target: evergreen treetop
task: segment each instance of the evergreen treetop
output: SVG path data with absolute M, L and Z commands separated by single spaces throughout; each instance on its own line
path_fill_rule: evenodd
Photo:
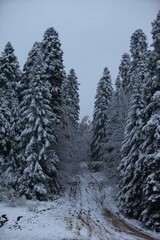
M 127 93 L 128 93 L 130 89 L 129 90 L 130 84 L 130 74 L 129 76 L 130 67 L 131 63 L 130 56 L 128 53 L 124 53 L 122 56 L 121 62 L 119 68 L 119 75 L 122 80 L 122 86 L 126 94 Z
M 46 65 L 46 75 L 47 79 L 50 83 L 51 87 L 50 91 L 52 96 L 52 101 L 51 99 L 53 112 L 57 115 L 57 121 L 59 120 L 62 113 L 61 109 L 62 107 L 62 84 L 65 78 L 65 75 L 63 61 L 63 53 L 61 49 L 61 45 L 58 34 L 52 26 L 51 28 L 49 28 L 45 31 L 41 45 L 41 48 L 45 65 Z
M 152 45 L 157 53 L 160 54 L 160 10 L 157 15 L 157 16 L 156 20 L 153 21 L 152 26 L 152 30 L 151 32 L 153 41 Z
M 78 94 L 79 87 L 79 83 L 78 83 L 76 74 L 74 70 L 75 69 L 71 69 L 65 82 L 64 83 L 63 91 L 64 91 L 65 104 L 67 108 L 67 114 L 70 119 L 71 120 L 76 123 L 79 119 L 79 113 L 80 109 L 79 104 L 79 92 Z
M 134 61 L 136 62 L 140 60 L 145 53 L 146 53 L 148 44 L 147 43 L 147 38 L 145 34 L 141 29 L 137 29 L 132 35 L 131 37 L 130 44 L 130 49 L 131 55 Z

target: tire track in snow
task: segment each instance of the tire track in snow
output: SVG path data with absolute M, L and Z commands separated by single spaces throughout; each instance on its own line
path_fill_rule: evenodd
M 159 239 L 152 236 L 150 236 L 147 234 L 141 232 L 130 225 L 128 224 L 124 221 L 120 219 L 108 209 L 104 209 L 103 214 L 103 215 L 106 219 L 108 221 L 118 230 L 116 231 L 124 232 L 133 236 L 136 236 L 143 239 L 148 240 L 159 240 Z
M 104 205 L 104 201 L 106 198 L 106 196 L 102 194 L 104 186 L 102 182 L 98 182 L 90 173 L 90 179 L 92 179 L 93 180 L 88 182 L 88 186 L 90 186 L 95 190 L 94 194 L 95 193 L 94 199 L 96 202 L 98 207 L 99 204 L 99 208 L 102 208 L 102 214 L 105 218 L 107 222 L 109 222 L 112 226 L 112 228 L 118 232 L 126 233 L 127 234 L 133 237 L 135 236 L 137 238 L 138 236 L 138 239 L 154 240 L 158 240 L 160 239 L 152 236 L 151 236 L 148 234 L 141 232 L 125 222 L 124 220 L 120 219 L 108 209 L 104 209 L 103 207 Z M 101 229 L 102 231 L 102 227 L 101 225 Z M 104 226 L 104 230 L 106 230 L 105 228 Z
M 131 226 L 120 219 L 114 214 L 107 209 L 104 209 L 104 201 L 107 201 L 106 197 L 103 193 L 104 186 L 102 181 L 99 181 L 90 174 L 89 176 L 86 172 L 82 175 L 77 175 L 75 182 L 71 183 L 69 193 L 69 199 L 71 207 L 66 218 L 67 225 L 67 229 L 73 233 L 74 239 L 81 240 L 105 240 L 134 239 L 159 240 L 139 231 L 135 229 Z
M 93 208 L 97 208 L 96 196 L 97 192 L 97 185 L 96 187 L 94 182 L 92 187 L 91 187 L 87 180 L 83 177 L 81 176 L 77 176 L 76 181 L 77 182 L 72 183 L 70 187 L 69 194 L 69 199 L 71 204 L 72 210 L 70 209 L 68 213 L 68 217 L 66 218 L 67 222 L 67 229 L 69 229 L 74 232 L 75 236 L 81 239 L 85 239 L 90 240 L 97 238 L 96 239 L 102 240 L 106 239 L 107 240 L 113 240 L 116 238 L 113 238 L 112 234 L 102 225 L 98 219 L 99 218 L 93 219 L 94 218 L 92 212 L 96 209 L 92 209 L 92 205 L 94 202 L 94 204 Z

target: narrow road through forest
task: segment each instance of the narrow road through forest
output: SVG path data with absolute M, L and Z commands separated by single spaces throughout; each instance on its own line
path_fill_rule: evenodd
M 93 177 L 92 174 L 88 174 L 88 176 L 85 171 L 82 175 L 77 175 L 75 182 L 71 183 L 69 193 L 69 200 L 71 207 L 67 215 L 66 220 L 68 229 L 74 233 L 75 239 L 85 239 L 90 240 L 95 239 L 102 240 L 107 239 L 112 240 L 127 239 L 125 240 L 131 239 L 135 239 L 158 240 L 158 238 L 155 238 L 145 233 L 143 233 L 131 226 L 123 220 L 120 219 L 108 209 L 104 208 L 104 202 L 107 201 L 107 197 L 103 192 L 104 186 L 102 181 L 98 182 L 98 180 Z
M 76 175 L 74 180 L 68 185 L 68 189 L 64 196 L 54 201 L 38 203 L 37 201 L 32 203 L 31 208 L 26 206 L 14 208 L 10 208 L 6 206 L 1 206 L 0 211 L 2 212 L 0 215 L 1 224 L 0 233 L 0 240 L 79 240 L 160 240 L 160 238 L 151 236 L 147 233 L 143 233 L 128 224 L 128 223 L 121 219 L 108 208 L 106 203 L 111 200 L 106 189 L 103 178 L 98 177 L 96 174 L 92 173 L 88 170 L 83 162 L 81 171 Z

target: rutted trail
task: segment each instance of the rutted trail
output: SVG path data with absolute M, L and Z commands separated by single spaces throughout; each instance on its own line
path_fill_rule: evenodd
M 85 239 L 89 240 L 96 239 L 100 240 L 107 239 L 113 240 L 124 239 L 139 239 L 154 240 L 154 239 L 158 240 L 158 238 L 154 238 L 144 233 L 142 233 L 132 227 L 128 224 L 121 220 L 115 215 L 108 210 L 103 208 L 104 201 L 107 201 L 107 197 L 103 192 L 104 187 L 102 182 L 98 182 L 90 173 L 87 177 L 84 173 L 83 175 L 76 176 L 76 181 L 71 185 L 69 198 L 72 208 L 68 214 L 67 223 L 69 227 L 70 225 L 70 230 L 74 232 L 76 239 Z M 119 237 L 116 236 L 119 235 Z
M 125 240 L 158 240 L 158 238 L 151 237 L 146 234 L 140 232 L 129 225 L 119 218 L 108 209 L 105 208 L 105 202 L 110 201 L 105 188 L 103 180 L 89 172 L 83 163 L 84 170 L 80 174 L 76 175 L 75 180 L 69 184 L 68 189 L 65 196 L 52 202 L 41 203 L 37 206 L 35 206 L 33 210 L 28 212 L 26 206 L 21 208 L 15 208 L 11 209 L 6 207 L 0 209 L 4 209 L 2 213 L 6 216 L 8 221 L 0 228 L 0 240 L 30 240 L 28 239 L 37 240 L 120 240 L 118 239 Z M 37 202 L 33 203 L 37 205 Z
M 101 211 L 99 208 L 99 203 L 97 200 L 97 188 L 98 186 L 93 181 L 90 181 L 81 176 L 77 176 L 76 180 L 77 181 L 72 184 L 71 185 L 69 192 L 70 192 L 69 196 L 69 200 L 72 207 L 72 209 L 70 209 L 68 213 L 68 217 L 66 218 L 67 222 L 67 225 L 70 230 L 74 232 L 75 236 L 76 237 L 80 237 L 77 239 L 97 239 L 101 240 L 106 239 L 116 239 L 114 238 L 113 238 L 113 234 L 109 232 L 105 226 L 100 222 L 99 217 L 99 213 L 101 216 Z
M 104 210 L 103 214 L 107 221 L 110 221 L 113 225 L 114 226 L 118 229 L 117 230 L 133 235 L 139 237 L 143 239 L 150 240 L 160 240 L 157 238 L 155 238 L 144 233 L 140 232 L 122 220 L 118 219 L 116 215 L 115 215 L 110 211 L 108 209 L 104 209 Z

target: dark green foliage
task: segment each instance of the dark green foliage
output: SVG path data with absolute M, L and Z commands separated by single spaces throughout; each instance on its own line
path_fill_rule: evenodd
M 56 165 L 58 161 L 58 158 L 53 149 L 56 139 L 54 132 L 53 125 L 54 120 L 55 122 L 55 114 L 53 114 L 50 106 L 51 104 L 50 84 L 46 78 L 46 71 L 41 52 L 37 49 L 37 55 L 33 61 L 32 67 L 30 67 L 28 78 L 28 88 L 24 90 L 23 97 L 20 110 L 21 115 L 20 124 L 22 128 L 21 131 L 19 147 L 20 151 L 18 158 L 20 165 L 20 176 L 18 180 L 19 187 L 19 191 L 21 195 L 25 194 L 27 198 L 31 198 L 36 197 L 41 200 L 46 199 L 48 195 L 57 192 L 58 188 L 57 179 L 57 172 Z
M 21 73 L 19 68 L 19 64 L 15 55 L 14 50 L 10 42 L 8 42 L 5 47 L 4 51 L 0 59 L 0 100 L 1 104 L 0 113 L 1 117 L 0 140 L 0 154 L 2 159 L 5 166 L 4 170 L 6 170 L 8 167 L 13 168 L 15 164 L 17 148 L 18 132 L 18 126 L 17 122 L 19 117 L 19 109 L 18 92 L 19 82 L 21 79 Z
M 91 153 L 92 163 L 94 169 L 98 169 L 102 163 L 103 166 L 104 158 L 103 145 L 106 139 L 107 133 L 106 131 L 107 127 L 107 123 L 109 116 L 109 112 L 111 105 L 111 99 L 113 94 L 113 90 L 111 80 L 110 73 L 108 69 L 109 68 L 105 68 L 103 74 L 103 75 L 99 82 L 97 87 L 97 91 L 95 99 L 94 109 L 92 125 L 92 134 L 91 149 Z
M 57 122 L 60 117 L 61 117 L 62 111 L 62 84 L 65 77 L 65 75 L 63 63 L 63 53 L 61 49 L 61 45 L 58 34 L 55 30 L 55 29 L 51 27 L 46 30 L 44 34 L 43 40 L 41 44 L 41 48 L 43 56 L 43 59 L 46 66 L 46 79 L 49 81 L 50 85 L 50 91 L 52 96 L 51 103 L 52 110 L 57 116 Z
M 132 85 L 132 92 L 131 105 L 125 130 L 125 136 L 122 148 L 122 160 L 119 169 L 121 170 L 120 175 L 121 175 L 120 182 L 120 190 L 118 195 L 120 208 L 127 216 L 134 217 L 142 221 L 151 228 L 159 232 L 160 230 L 160 152 L 159 148 L 160 144 L 160 57 L 159 44 L 160 40 L 159 35 L 160 23 L 159 12 L 157 18 L 152 24 L 153 28 L 152 30 L 154 50 L 147 52 L 146 38 L 142 31 L 138 30 L 132 35 L 131 42 L 132 46 L 131 51 L 132 55 L 132 59 L 130 71 L 130 77 Z M 135 86 L 138 85 L 135 93 Z
M 127 121 L 124 134 L 124 140 L 122 144 L 122 148 L 121 153 L 122 157 L 121 162 L 119 167 L 120 173 L 120 182 L 119 184 L 120 190 L 118 194 L 118 198 L 120 209 L 126 214 L 131 217 L 138 217 L 139 215 L 141 203 L 141 167 L 138 160 L 139 158 L 140 149 L 139 149 L 142 142 L 142 129 L 143 115 L 144 103 L 142 97 L 142 93 L 140 85 L 134 86 L 134 92 L 131 99 Z
M 128 53 L 124 53 L 122 56 L 122 58 L 119 68 L 119 75 L 122 80 L 122 86 L 126 94 L 130 92 L 130 66 L 131 62 L 130 64 L 130 55 Z
M 70 121 L 72 121 L 74 125 L 77 125 L 79 118 L 79 113 L 80 109 L 79 104 L 79 95 L 78 91 L 79 89 L 79 85 L 77 79 L 77 77 L 75 73 L 74 69 L 71 69 L 69 74 L 68 75 L 67 79 L 64 82 L 63 92 L 64 98 L 67 114 L 68 117 Z
M 106 174 L 107 176 L 113 184 L 118 181 L 118 174 L 117 169 L 120 162 L 121 155 L 120 151 L 124 135 L 124 127 L 125 127 L 128 104 L 124 89 L 122 86 L 122 83 L 119 76 L 118 76 L 115 83 L 115 91 L 113 95 L 111 107 L 110 112 L 108 118 L 106 134 L 107 135 L 105 141 L 104 146 L 105 152 L 104 156 L 106 165 Z
M 144 137 L 140 149 L 141 151 L 140 160 L 139 160 L 142 164 L 142 186 L 141 184 L 142 192 L 141 207 L 140 219 L 148 226 L 156 231 L 160 231 L 160 152 L 159 148 L 160 144 L 160 50 L 159 52 L 160 40 L 159 36 L 160 28 L 160 11 L 152 25 L 152 34 L 154 50 L 149 52 L 148 57 L 148 72 L 146 75 L 146 83 L 144 86 L 144 91 L 143 98 L 145 102 L 146 106 L 144 110 L 144 118 L 142 132 Z

